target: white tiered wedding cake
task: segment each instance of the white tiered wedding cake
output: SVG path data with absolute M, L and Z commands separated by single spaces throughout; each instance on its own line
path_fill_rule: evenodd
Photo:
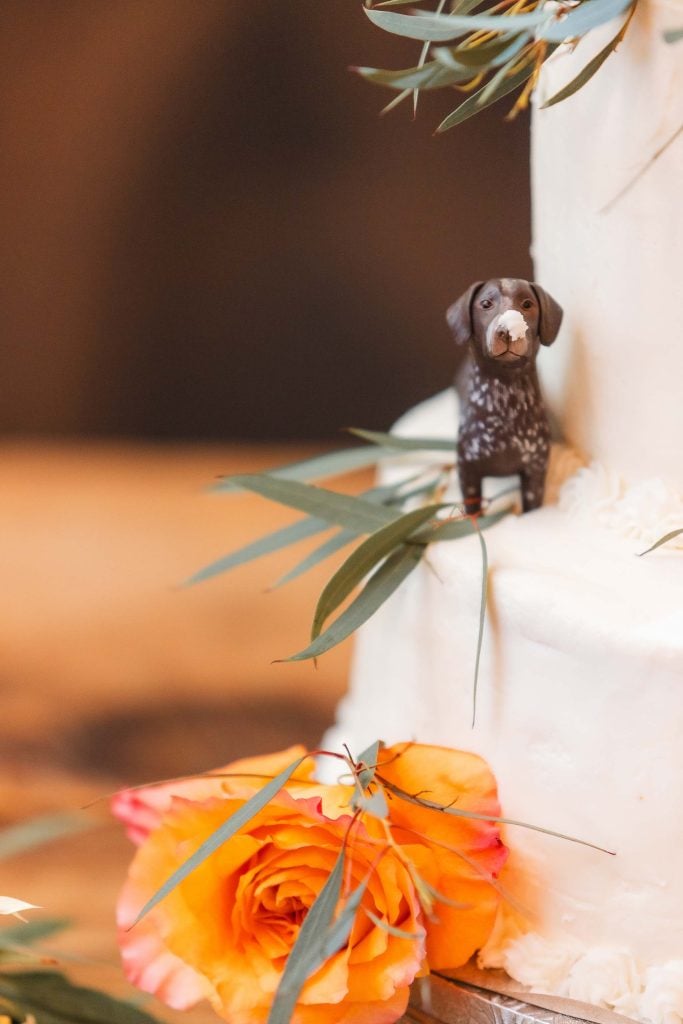
M 505 814 L 589 840 L 616 852 L 614 856 L 515 827 L 506 829 L 512 856 L 505 884 L 526 917 L 508 913 L 480 958 L 484 966 L 503 966 L 512 977 L 536 991 L 563 994 L 658 1024 L 683 1022 L 683 553 L 671 544 L 642 559 L 636 554 L 683 520 L 683 133 L 683 46 L 663 42 L 663 29 L 683 26 L 683 2 L 641 0 L 625 41 L 597 76 L 565 103 L 533 114 L 534 254 L 537 278 L 566 309 L 565 325 L 555 346 L 538 357 L 545 390 L 570 447 L 555 448 L 545 508 L 523 516 L 506 518 L 486 533 L 490 565 L 488 610 L 479 683 L 476 725 L 472 727 L 472 687 L 479 615 L 481 553 L 476 537 L 433 546 L 426 561 L 359 634 L 351 689 L 330 740 L 361 750 L 380 732 L 388 742 L 410 738 L 478 751 L 496 773 Z M 397 432 L 424 436 L 456 437 L 456 397 L 449 391 L 418 408 L 398 424 Z M 545 68 L 541 91 L 556 92 L 616 30 L 614 24 L 582 41 L 575 54 L 558 52 Z M 405 464 L 386 468 L 388 474 L 414 472 Z

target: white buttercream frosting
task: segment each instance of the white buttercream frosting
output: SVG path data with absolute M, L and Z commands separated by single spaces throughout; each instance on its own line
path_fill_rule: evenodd
M 510 976 L 533 991 L 554 994 L 562 994 L 566 978 L 577 958 L 580 947 L 570 941 L 552 941 L 538 934 L 529 933 L 509 942 L 503 950 L 503 967 Z
M 683 960 L 672 960 L 664 964 L 649 968 L 645 976 L 645 988 L 639 1006 L 639 1017 L 653 1024 L 680 1024 L 683 1019 Z
M 567 100 L 542 110 L 541 105 L 570 82 L 614 36 L 620 22 L 609 23 L 583 37 L 575 48 L 560 47 L 543 67 L 532 124 L 533 257 L 535 277 L 566 311 L 557 341 L 538 358 L 543 392 L 572 444 L 634 481 L 654 476 L 683 491 L 683 461 L 680 448 L 683 408 L 676 382 L 683 378 L 683 351 L 677 314 L 683 302 L 683 204 L 680 197 L 683 163 L 683 63 L 680 44 L 666 44 L 663 32 L 681 26 L 681 1 L 640 0 L 624 40 L 589 82 Z
M 560 986 L 563 993 L 569 998 L 597 1005 L 615 1008 L 626 1000 L 637 997 L 641 989 L 641 975 L 634 957 L 626 950 L 617 948 L 597 947 L 583 952 L 575 961 Z
M 489 761 L 498 781 L 506 814 L 591 840 L 617 852 L 616 858 L 522 829 L 506 831 L 512 855 L 503 883 L 518 908 L 525 910 L 527 935 L 508 921 L 481 953 L 482 966 L 503 968 L 522 986 L 600 1005 L 650 1024 L 683 1024 L 676 1015 L 683 956 L 683 877 L 679 862 L 683 825 L 670 809 L 683 799 L 683 700 L 683 562 L 675 549 L 641 559 L 634 555 L 675 522 L 680 504 L 672 490 L 654 481 L 626 485 L 621 477 L 585 463 L 570 447 L 555 444 L 552 451 L 545 507 L 529 515 L 508 517 L 486 533 L 489 561 L 489 605 L 480 666 L 476 728 L 471 728 L 472 677 L 477 631 L 482 558 L 475 538 L 434 546 L 429 556 L 431 568 L 420 569 L 359 633 L 351 691 L 325 744 L 361 750 L 381 734 L 389 743 L 406 738 L 475 750 Z M 397 431 L 416 436 L 454 437 L 458 411 L 453 395 L 445 393 L 405 416 Z M 411 476 L 416 468 L 409 460 L 393 460 L 388 474 Z M 391 678 L 392 701 L 386 700 L 386 679 Z M 500 489 L 503 481 L 488 481 L 492 492 Z
M 517 925 L 503 915 L 504 925 L 496 931 L 479 955 L 478 962 L 481 968 L 503 968 L 513 980 L 533 992 L 559 996 L 610 1009 L 648 1024 L 681 1024 L 683 1020 L 683 960 L 673 960 L 643 969 L 625 948 L 600 946 L 585 949 L 569 937 L 552 938 L 533 932 L 521 934 Z
M 683 353 L 675 312 L 683 301 L 683 207 L 679 195 L 683 169 L 683 135 L 673 136 L 683 118 L 683 65 L 678 48 L 663 43 L 663 29 L 678 27 L 681 4 L 639 3 L 624 42 L 596 76 L 566 102 L 534 113 L 534 255 L 537 278 L 566 310 L 562 333 L 550 350 L 538 353 L 542 388 L 570 443 L 596 460 L 590 466 L 570 447 L 553 445 L 544 507 L 529 515 L 508 517 L 488 531 L 489 599 L 478 681 L 476 726 L 472 729 L 472 687 L 479 617 L 481 554 L 476 537 L 434 546 L 428 560 L 359 633 L 351 686 L 327 745 L 362 750 L 380 734 L 390 743 L 411 736 L 420 741 L 473 750 L 488 760 L 497 778 L 505 815 L 590 840 L 616 852 L 616 857 L 524 829 L 505 830 L 512 855 L 503 879 L 506 890 L 527 913 L 527 931 L 502 921 L 480 956 L 481 966 L 504 968 L 521 986 L 611 1009 L 648 1024 L 683 1024 L 683 821 L 676 810 L 683 799 L 683 567 L 683 536 L 646 559 L 633 557 L 665 534 L 683 527 L 683 412 L 678 383 L 683 375 Z M 553 57 L 541 78 L 541 101 L 559 91 L 616 34 L 614 23 Z M 441 397 L 403 420 L 400 433 L 456 438 L 457 410 L 453 394 Z M 513 481 L 485 481 L 487 497 Z
M 562 486 L 559 497 L 559 506 L 562 511 L 587 523 L 597 523 L 627 537 L 640 541 L 645 546 L 653 543 L 666 534 L 683 527 L 683 496 L 659 479 L 651 479 L 630 485 L 618 474 L 596 462 L 587 467 L 581 468 Z M 668 547 L 683 549 L 683 534 L 669 542 Z

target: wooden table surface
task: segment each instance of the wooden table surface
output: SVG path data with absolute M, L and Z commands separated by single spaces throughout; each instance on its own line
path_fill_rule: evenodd
M 0 686 L 3 690 L 0 732 L 0 824 L 48 811 L 73 810 L 121 785 L 208 769 L 243 755 L 279 749 L 293 742 L 317 743 L 346 684 L 349 644 L 313 664 L 271 664 L 304 645 L 317 593 L 335 566 L 329 563 L 282 590 L 265 591 L 303 552 L 288 551 L 194 588 L 181 589 L 178 584 L 203 565 L 294 517 L 259 497 L 208 494 L 206 487 L 221 473 L 255 471 L 309 454 L 294 447 L 139 447 L 123 445 L 42 445 L 19 443 L 0 447 L 2 474 L 0 510 Z M 41 905 L 47 914 L 72 918 L 75 926 L 49 944 L 62 957 L 83 957 L 87 962 L 63 961 L 78 978 L 122 993 L 113 926 L 114 903 L 133 848 L 107 814 L 105 800 L 91 812 L 98 821 L 92 829 L 2 862 L 1 892 Z M 153 1007 L 163 1017 L 195 1022 L 216 1020 L 209 1011 L 175 1015 Z

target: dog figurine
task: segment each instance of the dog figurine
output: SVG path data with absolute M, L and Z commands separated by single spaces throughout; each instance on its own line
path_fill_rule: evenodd
M 460 399 L 460 423 L 457 443 L 458 471 L 466 512 L 476 515 L 481 509 L 483 477 L 520 476 L 523 513 L 541 507 L 550 449 L 550 427 L 543 403 L 535 364 L 540 345 L 552 345 L 560 328 L 563 312 L 557 302 L 537 284 L 518 279 L 501 278 L 473 284 L 447 311 L 447 320 L 458 346 L 469 351 L 458 372 L 455 385 Z

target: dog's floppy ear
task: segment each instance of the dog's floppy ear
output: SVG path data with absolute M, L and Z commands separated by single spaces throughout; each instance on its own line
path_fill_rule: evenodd
M 448 309 L 446 313 L 446 318 L 458 346 L 463 346 L 468 343 L 472 335 L 472 326 L 471 307 L 473 299 L 483 282 L 479 281 L 472 284 Z
M 563 319 L 563 310 L 553 297 L 548 294 L 540 285 L 532 282 L 531 286 L 536 296 L 539 306 L 540 313 L 539 320 L 539 338 L 542 345 L 549 346 L 555 341 Z

